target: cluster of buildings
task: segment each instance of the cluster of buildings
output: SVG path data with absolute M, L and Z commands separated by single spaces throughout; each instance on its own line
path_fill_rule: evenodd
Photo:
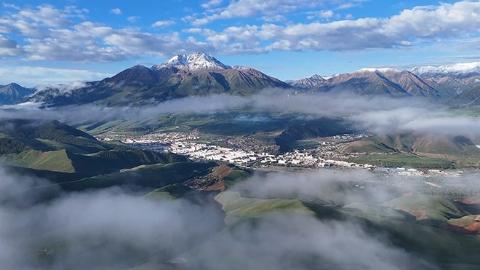
M 192 159 L 220 161 L 229 163 L 245 167 L 298 167 L 308 168 L 329 167 L 358 168 L 363 168 L 382 173 L 386 173 L 391 175 L 410 176 L 455 176 L 460 172 L 438 170 L 432 169 L 428 170 L 424 170 L 409 168 L 390 168 L 378 167 L 368 164 L 361 164 L 345 161 L 339 153 L 335 143 L 326 141 L 322 146 L 322 150 L 317 149 L 313 150 L 298 151 L 298 150 L 281 154 L 273 154 L 266 152 L 259 152 L 252 150 L 246 150 L 239 147 L 232 147 L 215 145 L 209 142 L 204 142 L 197 132 L 186 133 L 182 132 L 169 132 L 165 133 L 155 133 L 138 136 L 123 136 L 105 137 L 100 139 L 108 141 L 113 140 L 119 140 L 124 143 L 133 145 L 140 148 L 156 151 L 161 151 L 170 152 L 187 156 Z M 335 140 L 350 140 L 353 138 L 349 135 L 342 138 L 331 138 Z
M 123 143 L 135 145 L 137 147 L 158 151 L 166 151 L 187 156 L 193 159 L 210 160 L 221 161 L 231 163 L 239 166 L 252 167 L 268 167 L 275 166 L 298 167 L 306 167 L 310 168 L 321 167 L 350 167 L 373 168 L 373 165 L 353 163 L 341 160 L 326 159 L 317 155 L 313 152 L 305 151 L 295 151 L 276 155 L 266 152 L 256 152 L 252 150 L 246 150 L 239 148 L 233 148 L 224 146 L 220 146 L 201 141 L 198 133 L 168 132 L 170 133 L 158 133 L 148 134 L 136 137 L 129 136 L 120 139 Z M 103 140 L 112 140 L 112 138 L 103 138 Z

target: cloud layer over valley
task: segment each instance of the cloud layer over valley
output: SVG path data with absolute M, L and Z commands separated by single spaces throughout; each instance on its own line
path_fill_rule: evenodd
M 92 105 L 73 106 L 54 108 L 40 109 L 27 105 L 3 107 L 0 113 L 0 117 L 8 118 L 54 119 L 71 124 L 119 120 L 136 121 L 153 121 L 162 115 L 179 114 L 209 114 L 234 112 L 241 113 L 268 113 L 288 115 L 296 117 L 315 118 L 321 117 L 342 118 L 351 122 L 357 129 L 379 134 L 394 134 L 404 132 L 414 132 L 422 134 L 462 135 L 474 137 L 480 135 L 480 121 L 478 117 L 455 113 L 446 107 L 420 99 L 406 98 L 371 97 L 339 94 L 316 94 L 298 93 L 282 90 L 273 89 L 251 96 L 244 97 L 227 95 L 195 96 L 167 101 L 154 105 L 147 105 L 140 107 L 108 107 Z
M 173 201 L 156 201 L 119 189 L 65 193 L 56 192 L 54 198 L 43 202 L 29 203 L 17 203 L 26 199 L 24 195 L 38 190 L 32 182 L 46 184 L 38 179 L 25 178 L 0 168 L 0 216 L 3 222 L 0 228 L 0 260 L 3 266 L 12 269 L 129 269 L 135 265 L 149 266 L 153 269 L 162 269 L 168 266 L 177 269 L 311 269 L 312 264 L 318 269 L 351 269 L 352 265 L 371 270 L 380 268 L 389 270 L 410 269 L 436 269 L 431 263 L 391 244 L 382 234 L 374 235 L 359 223 L 349 220 L 321 220 L 312 216 L 285 212 L 267 214 L 254 222 L 243 222 L 223 229 L 223 215 L 217 206 L 210 204 L 199 204 L 181 199 Z M 260 197 L 282 197 L 313 198 L 341 201 L 358 201 L 360 197 L 339 187 L 346 183 L 381 184 L 385 179 L 368 173 L 323 171 L 316 172 L 258 175 L 231 190 L 237 192 L 255 194 Z M 367 199 L 371 191 L 378 195 L 368 201 L 379 203 L 392 196 L 385 187 L 363 190 Z M 397 179 L 396 187 L 408 183 L 408 179 Z M 407 191 L 417 185 L 407 184 L 400 191 Z M 13 195 L 6 198 L 5 194 Z

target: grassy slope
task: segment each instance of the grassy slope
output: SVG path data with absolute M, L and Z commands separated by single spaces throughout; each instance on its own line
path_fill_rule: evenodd
M 154 189 L 177 183 L 181 183 L 195 177 L 202 176 L 209 173 L 216 163 L 203 163 L 187 161 L 183 162 L 177 162 L 165 164 L 143 165 L 136 168 L 121 171 L 108 174 L 94 176 L 68 183 L 61 183 L 62 188 L 69 190 L 82 190 L 92 188 L 101 188 L 125 185 L 137 186 L 149 189 Z
M 430 196 L 422 195 L 420 196 L 412 194 L 408 194 L 387 202 L 384 205 L 391 208 L 406 212 L 416 217 L 417 220 L 427 220 L 435 222 L 441 222 L 443 223 L 453 218 L 457 218 L 468 214 L 458 207 L 453 201 L 441 196 Z
M 71 152 L 80 153 L 92 153 L 108 149 L 107 146 L 98 141 L 90 135 L 81 131 L 56 121 L 43 121 L 21 120 L 0 120 L 0 130 L 3 140 L 8 139 L 12 140 L 18 144 L 23 146 L 21 149 L 9 148 L 9 144 L 0 144 L 0 154 L 17 153 L 25 150 L 52 151 L 66 149 Z
M 303 213 L 309 215 L 314 214 L 319 220 L 347 219 L 360 225 L 373 235 L 381 235 L 393 245 L 428 259 L 440 265 L 441 269 L 477 269 L 471 267 L 480 265 L 480 259 L 477 255 L 480 250 L 480 240 L 472 236 L 456 233 L 447 229 L 442 225 L 433 225 L 429 222 L 418 221 L 398 208 L 416 207 L 425 209 L 428 217 L 444 224 L 452 217 L 460 216 L 464 213 L 455 207 L 450 201 L 442 199 L 428 201 L 397 199 L 387 203 L 383 206 L 367 206 L 351 205 L 340 208 L 318 204 L 304 203 L 296 199 L 264 199 L 243 197 L 235 192 L 227 191 L 219 194 L 216 198 L 222 205 L 227 217 L 227 225 L 234 226 L 240 222 L 250 222 L 263 216 L 268 213 L 276 212 Z
M 480 220 L 479 215 L 467 215 L 462 217 L 448 220 L 448 224 L 452 226 L 453 226 L 454 229 L 457 229 L 462 232 L 468 234 L 480 234 Z
M 313 212 L 306 207 L 300 200 L 294 199 L 264 199 L 248 197 L 244 197 L 238 192 L 226 191 L 217 195 L 215 199 L 220 203 L 228 218 L 235 219 L 258 217 L 264 214 L 277 211 L 288 211 L 313 214 Z
M 186 159 L 175 154 L 158 153 L 130 148 L 125 146 L 106 144 L 98 141 L 90 135 L 74 128 L 55 121 L 7 120 L 0 120 L 0 158 L 10 165 L 43 171 L 77 174 L 71 178 L 76 179 L 80 176 L 91 176 L 112 173 L 119 170 L 136 167 L 141 165 L 162 164 L 185 161 Z
M 363 155 L 357 158 L 350 159 L 350 161 L 363 164 L 370 164 L 388 167 L 401 167 L 424 168 L 433 168 L 446 169 L 454 167 L 454 163 L 448 160 L 437 158 L 433 158 L 404 153 L 377 154 L 373 154 Z
M 69 158 L 66 150 L 48 151 L 44 152 L 33 150 L 28 150 L 22 152 L 18 154 L 10 154 L 3 157 L 4 161 L 8 164 L 16 166 L 38 170 L 51 171 L 58 172 L 71 173 L 75 173 L 76 170 L 71 159 Z
M 460 136 L 432 135 L 416 135 L 409 133 L 392 136 L 374 136 L 344 145 L 342 151 L 345 153 L 354 153 L 367 154 L 354 161 L 361 163 L 367 163 L 388 166 L 431 167 L 436 168 L 465 167 L 480 167 L 480 150 L 471 139 Z
M 147 164 L 163 164 L 172 162 L 185 161 L 185 158 L 172 154 L 158 153 L 125 148 L 127 149 L 117 149 L 99 152 L 92 154 L 77 154 L 64 150 L 41 152 L 43 151 L 30 150 L 24 151 L 18 154 L 10 154 L 3 156 L 4 160 L 10 165 L 39 170 L 73 173 L 93 176 L 93 175 L 109 173 L 122 169 L 126 169 Z

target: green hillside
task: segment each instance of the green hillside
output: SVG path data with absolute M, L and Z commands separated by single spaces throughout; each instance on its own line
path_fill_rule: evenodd
M 0 120 L 0 140 L 2 148 L 0 159 L 2 163 L 21 174 L 32 175 L 47 179 L 58 184 L 65 190 L 80 190 L 118 186 L 133 186 L 150 191 L 172 185 L 176 186 L 177 190 L 189 190 L 188 183 L 193 182 L 208 189 L 209 184 L 213 190 L 230 186 L 240 179 L 244 179 L 252 173 L 250 171 L 213 162 L 202 162 L 192 161 L 183 156 L 169 153 L 143 150 L 120 144 L 107 144 L 99 141 L 87 133 L 55 121 L 5 120 Z M 177 191 L 170 189 L 172 193 Z
M 31 120 L 16 119 L 8 120 L 0 120 L 0 154 L 18 153 L 26 150 L 49 151 L 53 151 L 65 149 L 71 152 L 84 154 L 89 153 L 94 153 L 100 151 L 109 149 L 110 147 L 98 141 L 93 137 L 86 133 L 57 121 Z
M 104 188 L 116 186 L 137 186 L 143 189 L 152 190 L 176 183 L 181 184 L 196 177 L 200 177 L 209 173 L 217 164 L 213 162 L 206 163 L 187 161 L 164 164 L 142 165 L 136 168 L 126 169 L 107 174 L 102 174 L 93 176 L 70 182 L 59 183 L 63 189 L 70 190 L 81 190 L 95 188 Z
M 282 212 L 312 214 L 314 213 L 304 205 L 300 200 L 294 199 L 268 199 L 249 197 L 243 197 L 240 193 L 231 191 L 226 191 L 217 195 L 215 198 L 222 206 L 222 208 L 227 216 L 229 222 L 244 218 L 260 217 L 265 214 L 280 211 Z
M 437 134 L 421 135 L 410 133 L 403 133 L 403 134 L 380 136 L 373 136 L 349 143 L 342 147 L 343 153 L 355 153 L 360 154 L 360 158 L 352 159 L 356 162 L 387 166 L 404 166 L 424 168 L 478 167 L 480 164 L 480 150 L 472 140 L 466 137 L 460 136 L 450 136 Z
M 71 173 L 75 173 L 76 169 L 73 164 L 73 161 L 69 157 L 67 152 L 64 148 L 63 150 L 51 151 L 46 151 L 44 152 L 35 150 L 31 150 L 23 151 L 17 154 L 10 154 L 3 157 L 5 162 L 10 165 L 28 168 L 30 169 L 50 171 L 59 172 Z

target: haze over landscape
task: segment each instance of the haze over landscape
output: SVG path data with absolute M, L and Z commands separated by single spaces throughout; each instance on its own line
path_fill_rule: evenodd
M 433 269 L 476 269 L 480 268 L 480 78 L 480 1 L 273 0 L 137 1 L 28 1 L 0 2 L 0 264 L 2 269 L 123 269 L 127 270 L 174 269 L 366 269 L 370 270 Z

